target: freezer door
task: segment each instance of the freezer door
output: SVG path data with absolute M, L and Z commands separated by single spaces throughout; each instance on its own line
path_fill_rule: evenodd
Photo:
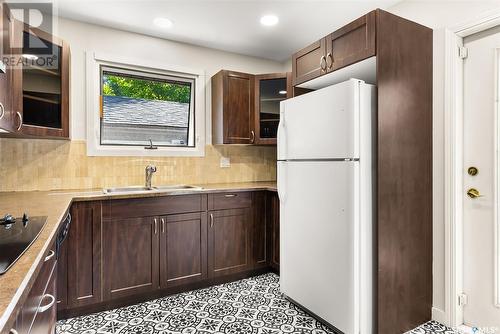
M 359 158 L 360 85 L 366 85 L 361 81 L 353 79 L 348 81 L 312 92 L 281 102 L 280 107 L 280 123 L 278 129 L 278 160 L 303 159 Z M 363 111 L 369 114 L 371 110 Z
M 279 161 L 278 166 L 278 186 L 280 201 L 280 266 L 281 290 L 286 296 L 346 334 L 359 333 L 359 240 L 357 240 L 359 222 L 358 211 L 358 161 L 284 162 Z

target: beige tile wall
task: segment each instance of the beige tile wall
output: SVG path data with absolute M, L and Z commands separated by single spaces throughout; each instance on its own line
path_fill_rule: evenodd
M 181 183 L 190 184 L 228 182 L 267 181 L 276 180 L 276 147 L 235 146 L 227 147 L 207 145 L 206 156 L 202 158 L 188 157 L 174 157 L 168 158 L 154 157 L 150 158 L 140 157 L 87 157 L 86 152 L 86 143 L 82 141 L 73 141 L 14 139 L 1 138 L 0 143 L 0 191 L 18 191 L 72 189 L 85 189 L 132 185 L 142 185 L 144 181 L 144 169 L 147 164 L 154 164 L 159 168 L 153 179 L 153 184 L 176 184 Z M 219 160 L 221 156 L 228 156 L 231 160 L 231 168 L 219 168 Z

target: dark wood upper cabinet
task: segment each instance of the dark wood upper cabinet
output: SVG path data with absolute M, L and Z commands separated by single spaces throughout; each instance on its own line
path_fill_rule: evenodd
M 326 57 L 327 53 L 326 38 L 322 38 L 292 55 L 292 71 L 293 75 L 292 80 L 294 86 L 320 76 L 326 72 Z
M 274 73 L 270 74 L 255 75 L 255 144 L 262 145 L 276 145 L 277 141 L 277 131 L 280 118 L 280 102 L 291 97 L 291 73 Z
M 232 71 L 222 70 L 212 77 L 212 144 L 244 144 L 267 145 L 276 145 L 277 130 L 279 121 L 279 102 L 292 96 L 292 78 L 291 73 L 272 73 L 256 75 Z
M 356 20 L 341 28 L 326 37 L 326 50 L 327 48 L 326 63 L 327 71 L 330 72 L 355 63 L 362 60 L 375 55 L 376 37 L 376 12 L 372 11 Z
M 22 95 L 22 105 L 17 106 L 22 122 L 21 132 L 23 135 L 52 138 L 69 138 L 69 45 L 61 39 L 40 30 L 25 27 L 22 37 L 23 41 L 23 57 L 24 61 L 20 75 L 21 89 L 13 93 Z M 29 45 L 39 45 L 44 44 L 52 51 L 48 54 L 34 55 Z M 37 57 L 36 61 L 31 57 Z
M 254 75 L 250 74 L 232 71 L 223 70 L 212 76 L 212 140 L 213 144 L 253 144 L 255 140 L 254 115 Z
M 293 85 L 295 86 L 328 73 L 375 55 L 376 51 L 376 11 L 373 11 L 337 30 L 329 35 L 297 52 L 292 55 L 292 61 Z
M 159 288 L 159 252 L 160 220 L 156 217 L 139 217 L 135 218 L 111 219 L 103 219 L 102 226 L 103 292 L 104 301 L 152 291 Z
M 8 131 L 12 131 L 14 126 L 12 119 L 12 113 L 11 109 L 12 103 L 12 97 L 9 93 L 11 82 L 11 69 L 7 70 L 7 66 L 2 62 L 0 65 L 3 67 L 0 70 L 0 129 Z M 0 50 L 2 56 L 6 56 L 9 54 L 10 34 L 10 29 L 11 21 L 10 12 L 6 3 L 1 3 L 1 26 L 2 50 Z
M 2 21 L 8 23 L 2 24 L 3 54 L 7 53 L 14 63 L 7 64 L 6 73 L 0 73 L 0 102 L 4 107 L 4 113 L 0 105 L 0 128 L 17 137 L 58 138 L 69 139 L 69 74 L 70 58 L 69 45 L 64 41 L 44 31 L 28 26 L 13 18 L 5 3 L 2 7 Z
M 207 217 L 205 213 L 190 213 L 186 214 L 172 215 L 160 217 L 160 280 L 161 288 L 165 288 L 199 281 L 207 278 Z
M 208 245 L 208 259 L 209 277 L 216 277 L 246 271 L 252 268 L 251 240 L 252 216 L 250 208 L 236 209 L 209 211 Z
M 72 219 L 67 239 L 62 245 L 60 262 L 66 260 L 66 263 L 60 263 L 61 271 L 65 266 L 67 269 L 67 281 L 63 278 L 59 279 L 58 290 L 63 292 L 65 284 L 67 290 L 66 305 L 61 305 L 68 307 L 76 307 L 88 305 L 101 301 L 101 202 L 78 202 L 73 204 L 70 211 Z M 65 257 L 63 252 L 66 250 L 67 253 Z

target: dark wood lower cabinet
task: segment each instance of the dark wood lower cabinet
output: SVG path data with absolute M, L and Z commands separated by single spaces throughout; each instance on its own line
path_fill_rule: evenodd
M 102 221 L 103 296 L 105 300 L 109 300 L 152 291 L 159 287 L 159 219 L 155 217 L 139 217 L 124 219 L 107 219 Z
M 205 213 L 191 213 L 187 214 L 172 215 L 161 217 L 160 248 L 160 273 L 161 287 L 166 288 L 179 285 L 196 282 L 207 278 L 207 218 Z
M 276 207 L 277 196 L 265 191 L 256 191 L 158 197 L 149 202 L 147 198 L 96 202 L 76 202 L 70 210 L 73 217 L 69 235 L 60 252 L 61 266 L 58 271 L 59 280 L 58 289 L 59 293 L 58 306 L 60 319 L 108 309 L 170 294 L 238 279 L 269 271 L 273 260 L 277 258 L 273 247 L 277 247 L 273 238 L 279 232 L 274 228 L 275 216 L 269 211 Z
M 251 212 L 249 208 L 244 208 L 240 209 L 234 209 L 214 211 L 209 211 L 209 219 L 210 223 L 208 235 L 208 253 L 209 277 L 216 277 L 235 273 L 252 269 L 250 240 L 251 234 Z
M 280 260 L 280 204 L 279 199 L 277 193 L 269 193 L 269 198 L 268 203 L 269 207 L 267 213 L 268 218 L 270 222 L 271 227 L 270 242 L 270 253 L 271 251 L 270 265 L 273 269 L 279 272 Z
M 49 280 L 40 304 L 37 309 L 35 317 L 33 323 L 29 332 L 31 334 L 51 334 L 55 333 L 55 330 L 57 314 L 56 292 L 57 288 L 56 281 L 57 283 L 57 266 L 53 270 L 52 274 Z
M 67 263 L 63 265 L 64 253 L 60 260 L 61 269 L 67 265 L 67 281 L 61 279 L 58 290 L 63 294 L 64 286 L 62 285 L 67 284 L 67 294 L 66 307 L 78 307 L 95 303 L 102 301 L 101 300 L 101 202 L 76 202 L 72 207 L 70 211 L 72 219 L 68 236 L 63 245 L 62 251 L 67 248 L 66 258 Z

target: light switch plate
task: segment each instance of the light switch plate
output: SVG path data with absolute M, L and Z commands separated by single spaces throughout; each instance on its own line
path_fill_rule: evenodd
M 220 160 L 220 167 L 223 168 L 229 168 L 231 164 L 230 162 L 230 158 L 228 157 L 221 157 Z

